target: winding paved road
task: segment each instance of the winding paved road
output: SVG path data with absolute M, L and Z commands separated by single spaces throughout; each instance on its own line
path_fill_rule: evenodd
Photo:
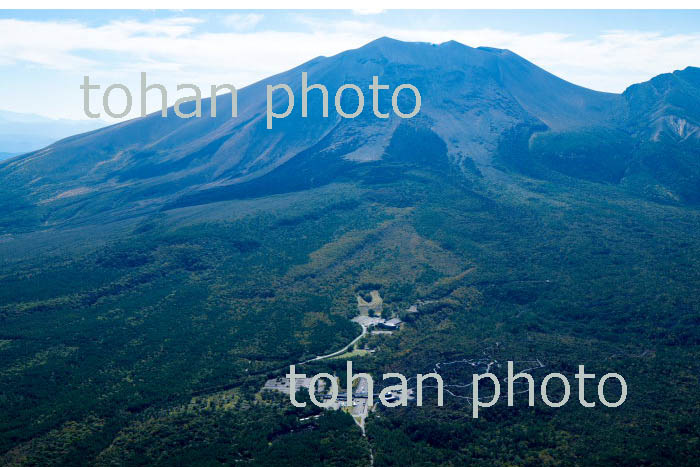
M 310 362 L 317 361 L 329 358 L 345 353 L 349 349 L 358 341 L 367 334 L 367 328 L 364 324 L 358 323 L 362 328 L 361 334 L 354 339 L 348 344 L 340 350 L 321 356 L 317 356 L 311 359 L 298 363 L 296 365 L 302 365 Z

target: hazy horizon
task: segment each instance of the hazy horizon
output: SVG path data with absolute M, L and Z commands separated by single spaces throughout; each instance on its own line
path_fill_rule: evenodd
M 235 13 L 206 11 L 0 11 L 0 25 L 7 33 L 0 39 L 1 99 L 0 109 L 54 118 L 85 119 L 79 86 L 85 74 L 105 86 L 119 82 L 137 90 L 140 71 L 145 71 L 154 80 L 174 90 L 177 83 L 196 83 L 206 90 L 211 83 L 230 83 L 239 88 L 298 65 L 320 55 L 328 56 L 359 47 L 383 35 L 406 41 L 439 43 L 454 40 L 473 47 L 484 46 L 509 49 L 550 72 L 575 84 L 599 91 L 620 93 L 631 84 L 645 81 L 656 75 L 695 65 L 700 51 L 700 31 L 697 12 L 661 11 L 394 11 L 356 12 L 348 11 L 244 11 Z M 149 101 L 149 110 L 154 109 L 157 103 Z

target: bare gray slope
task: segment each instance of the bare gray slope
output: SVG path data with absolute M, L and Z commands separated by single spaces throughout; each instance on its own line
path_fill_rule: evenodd
M 238 118 L 231 118 L 231 99 L 227 94 L 217 97 L 218 118 L 210 118 L 210 100 L 203 100 L 203 118 L 181 119 L 170 109 L 167 119 L 158 113 L 66 139 L 41 150 L 0 164 L 0 182 L 23 200 L 24 205 L 43 206 L 47 223 L 117 209 L 141 212 L 156 209 L 181 196 L 255 180 L 303 154 L 324 151 L 339 159 L 360 163 L 382 158 L 401 120 L 398 116 L 380 120 L 372 114 L 372 94 L 368 87 L 374 75 L 393 88 L 407 82 L 421 90 L 423 109 L 410 123 L 436 134 L 446 145 L 448 158 L 456 167 L 472 164 L 489 167 L 502 135 L 518 125 L 559 131 L 610 124 L 624 106 L 623 96 L 593 91 L 568 83 L 509 51 L 489 48 L 472 48 L 452 41 L 441 44 L 412 43 L 383 38 L 332 57 L 321 57 L 238 91 Z M 296 104 L 290 117 L 274 121 L 272 130 L 266 129 L 266 84 L 288 83 L 296 94 Z M 355 119 L 341 119 L 333 109 L 333 97 L 337 88 L 346 83 L 355 83 L 365 91 L 365 110 Z M 319 91 L 310 92 L 309 118 L 301 118 L 301 71 L 308 72 L 310 83 L 323 83 L 329 90 L 330 117 L 322 118 Z M 391 110 L 391 91 L 382 91 L 378 104 L 383 113 Z M 346 112 L 354 110 L 357 100 L 352 92 L 347 92 L 343 101 Z M 402 93 L 399 106 L 408 112 L 412 106 L 411 93 Z M 275 108 L 284 107 L 285 93 L 277 92 Z
M 623 95 L 625 99 L 628 124 L 630 131 L 655 141 L 666 139 L 674 141 L 685 141 L 689 140 L 700 141 L 700 68 L 690 66 L 684 69 L 660 75 L 647 82 L 633 85 L 626 90 Z

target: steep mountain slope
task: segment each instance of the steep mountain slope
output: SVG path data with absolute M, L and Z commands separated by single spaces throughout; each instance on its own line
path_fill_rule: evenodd
M 700 90 L 697 68 L 689 68 L 631 87 L 622 95 L 599 93 L 566 82 L 507 50 L 468 47 L 453 41 L 440 44 L 410 43 L 384 38 L 332 57 L 321 57 L 238 91 L 238 116 L 232 119 L 230 95 L 217 97 L 217 118 L 210 117 L 210 100 L 204 99 L 201 118 L 181 119 L 170 109 L 166 119 L 158 113 L 73 137 L 0 165 L 1 190 L 16 201 L 0 207 L 0 221 L 7 229 L 36 227 L 39 219 L 46 227 L 106 216 L 127 217 L 173 207 L 297 190 L 364 176 L 370 168 L 361 165 L 382 159 L 404 137 L 403 158 L 418 140 L 429 139 L 448 162 L 448 169 L 491 176 L 495 157 L 509 167 L 545 178 L 550 170 L 578 178 L 611 183 L 626 182 L 635 191 L 671 202 L 695 202 L 700 199 L 697 187 L 700 170 L 697 155 Z M 273 121 L 273 129 L 266 129 L 266 84 L 288 83 L 297 98 L 291 116 Z M 402 120 L 391 112 L 391 91 L 402 83 L 411 83 L 422 92 L 422 111 L 411 120 Z M 333 110 L 334 92 L 347 82 L 359 85 L 365 94 L 364 110 L 356 119 L 343 119 Z M 321 117 L 321 92 L 309 92 L 309 117 L 301 117 L 301 71 L 307 71 L 310 84 L 322 83 L 329 91 L 329 117 Z M 391 116 L 382 120 L 373 114 L 372 94 L 368 87 L 374 74 L 391 88 L 379 94 L 378 108 Z M 342 104 L 348 111 L 358 105 L 353 92 L 345 93 Z M 274 109 L 286 107 L 285 92 L 274 94 Z M 404 92 L 398 106 L 409 112 L 414 101 Z
M 509 165 L 532 175 L 549 178 L 558 173 L 581 179 L 620 185 L 638 195 L 664 202 L 699 204 L 700 198 L 700 68 L 689 67 L 684 70 L 658 76 L 647 82 L 630 86 L 622 95 L 622 101 L 617 103 L 608 122 L 583 128 L 567 129 L 536 133 L 532 128 L 523 128 L 519 133 L 509 133 L 499 149 L 504 161 Z
M 675 142 L 690 140 L 700 141 L 700 68 L 688 67 L 686 69 L 660 75 L 647 82 L 630 86 L 623 94 L 625 100 L 627 113 L 627 123 L 631 131 L 649 139 L 653 141 L 670 140 Z
M 203 101 L 202 118 L 180 119 L 170 110 L 167 119 L 157 113 L 68 139 L 0 166 L 0 178 L 6 188 L 22 195 L 28 205 L 42 205 L 49 211 L 44 218 L 50 222 L 112 209 L 154 209 L 182 195 L 253 180 L 304 154 L 327 152 L 336 160 L 363 162 L 380 159 L 402 119 L 393 116 L 384 120 L 373 116 L 370 86 L 372 75 L 379 76 L 380 83 L 392 86 L 380 95 L 379 109 L 384 112 L 391 109 L 391 90 L 401 83 L 411 83 L 421 91 L 423 106 L 419 115 L 409 124 L 434 132 L 445 143 L 450 161 L 457 166 L 489 165 L 503 132 L 518 125 L 559 129 L 576 128 L 606 121 L 621 96 L 595 92 L 567 83 L 508 51 L 485 48 L 475 49 L 451 41 L 440 45 L 401 42 L 385 38 L 329 58 L 322 57 L 238 91 L 238 118 L 230 118 L 231 97 L 218 96 L 216 118 L 209 117 L 210 101 Z M 275 121 L 272 130 L 265 129 L 266 84 L 289 83 L 298 101 L 291 116 Z M 341 119 L 333 109 L 333 94 L 344 83 L 355 83 L 365 91 L 365 110 L 355 119 Z M 312 91 L 309 96 L 309 118 L 301 118 L 300 91 L 302 70 L 308 72 L 310 83 L 322 83 L 330 90 L 329 118 L 322 118 L 320 93 Z M 344 108 L 353 109 L 357 101 L 348 91 Z M 275 106 L 283 105 L 284 92 L 277 92 Z M 399 101 L 400 108 L 413 104 Z
M 220 118 L 187 120 L 155 115 L 67 139 L 41 151 L 0 164 L 0 465 L 369 465 L 515 465 L 699 465 L 700 407 L 696 368 L 700 357 L 700 210 L 685 205 L 698 185 L 692 171 L 698 155 L 691 138 L 652 137 L 654 106 L 690 121 L 693 84 L 689 78 L 652 88 L 645 99 L 598 93 L 564 82 L 507 51 L 469 48 L 458 44 L 408 44 L 385 39 L 331 58 L 320 58 L 267 81 L 289 81 L 298 92 L 300 71 L 330 88 L 349 81 L 365 88 L 374 72 L 386 84 L 413 83 L 423 92 L 423 110 L 414 120 L 376 119 L 367 98 L 364 114 L 353 121 L 319 117 L 319 96 L 311 94 L 311 117 L 303 120 L 298 113 L 265 130 L 264 81 L 240 91 L 239 118 L 226 117 L 228 96 L 219 97 Z M 445 382 L 445 405 L 438 407 L 431 387 L 423 407 L 378 408 L 367 417 L 364 435 L 345 412 L 292 407 L 286 395 L 261 390 L 267 380 L 284 374 L 289 365 L 339 350 L 359 334 L 357 296 L 378 289 L 383 311 L 404 321 L 392 334 L 367 333 L 348 354 L 303 365 L 304 373 L 344 374 L 347 357 L 356 370 L 374 375 L 378 391 L 382 373 L 425 374 L 439 368 Z M 572 385 L 571 401 L 557 409 L 543 403 L 536 389 L 534 407 L 521 392 L 511 408 L 505 404 L 505 382 L 500 402 L 473 420 L 468 396 L 472 371 L 489 367 L 500 376 L 509 360 L 530 367 L 538 389 L 546 372 L 562 373 Z M 579 364 L 598 377 L 611 371 L 625 376 L 629 399 L 619 407 L 581 407 L 573 374 Z M 658 104 L 681 88 L 683 105 Z M 608 384 L 603 390 L 610 401 L 618 399 L 620 386 Z M 550 384 L 551 400 L 563 400 L 563 386 Z M 596 382 L 588 380 L 587 399 L 596 400 Z

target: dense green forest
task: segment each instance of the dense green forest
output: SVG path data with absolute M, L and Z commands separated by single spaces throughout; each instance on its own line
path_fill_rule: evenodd
M 691 465 L 700 463 L 700 302 L 697 297 L 700 284 L 700 213 L 694 208 L 642 198 L 616 185 L 561 175 L 537 178 L 506 168 L 501 181 L 484 182 L 477 170 L 445 176 L 442 162 L 431 165 L 389 157 L 385 161 L 365 164 L 346 177 L 354 180 L 291 193 L 165 210 L 118 225 L 97 227 L 94 235 L 79 237 L 73 232 L 56 233 L 50 247 L 28 254 L 36 239 L 17 237 L 21 246 L 3 247 L 0 280 L 0 451 L 3 465 L 239 465 L 369 465 L 371 452 L 375 465 Z M 513 409 L 501 403 L 472 420 L 469 402 L 446 394 L 444 407 L 436 407 L 431 392 L 424 407 L 379 408 L 368 417 L 365 437 L 347 413 L 294 408 L 283 395 L 259 391 L 268 377 L 282 374 L 288 365 L 339 348 L 359 333 L 359 327 L 348 319 L 356 314 L 356 293 L 376 288 L 381 291 L 385 307 L 406 320 L 401 330 L 391 335 L 366 337 L 366 344 L 377 352 L 353 359 L 356 371 L 417 373 L 429 371 L 439 362 L 488 356 L 502 362 L 540 359 L 547 370 L 572 374 L 581 363 L 592 373 L 618 372 L 628 381 L 629 399 L 620 408 L 584 408 L 574 402 L 557 409 L 519 399 Z M 345 360 L 329 360 L 306 366 L 305 372 L 344 372 Z M 427 302 L 416 315 L 403 312 L 419 299 Z M 460 383 L 459 375 L 446 375 L 446 383 Z

